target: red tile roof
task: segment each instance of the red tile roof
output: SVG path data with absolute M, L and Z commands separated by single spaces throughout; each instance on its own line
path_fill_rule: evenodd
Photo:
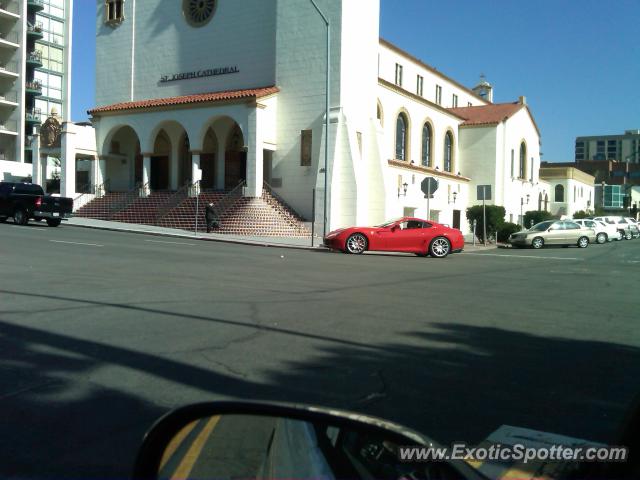
M 492 125 L 497 124 L 509 118 L 526 105 L 516 102 L 514 103 L 490 104 L 491 105 L 464 107 L 451 108 L 447 109 L 458 115 L 464 119 L 463 126 L 472 125 Z
M 200 103 L 210 103 L 224 101 L 242 100 L 254 98 L 259 99 L 279 92 L 279 88 L 274 86 L 252 89 L 226 91 L 165 98 L 135 101 L 131 102 L 124 102 L 106 106 L 98 107 L 88 111 L 89 114 L 98 114 L 108 112 L 122 111 L 171 106 L 186 105 Z

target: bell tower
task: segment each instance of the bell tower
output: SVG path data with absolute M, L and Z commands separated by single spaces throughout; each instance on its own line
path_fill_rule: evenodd
M 477 86 L 474 87 L 473 90 L 475 93 L 488 102 L 491 103 L 493 102 L 493 88 L 491 84 L 487 81 L 485 75 L 481 73 L 480 77 L 480 81 Z

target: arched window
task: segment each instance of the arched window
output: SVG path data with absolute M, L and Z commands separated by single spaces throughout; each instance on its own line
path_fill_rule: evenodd
M 521 179 L 525 179 L 526 177 L 526 146 L 524 142 L 522 142 L 520 146 L 520 153 L 519 178 Z
M 444 152 L 444 171 L 448 172 L 452 172 L 453 164 L 453 137 L 450 131 L 445 135 Z
M 432 147 L 431 149 L 432 135 L 432 131 L 431 127 L 429 123 L 425 123 L 423 127 L 422 136 L 422 145 L 421 164 L 427 167 L 431 167 L 431 155 Z
M 559 184 L 555 186 L 555 197 L 554 201 L 557 202 L 564 202 L 564 186 Z
M 538 202 L 538 211 L 541 211 L 542 209 L 543 199 L 542 192 L 539 193 Z
M 395 151 L 396 159 L 406 161 L 408 158 L 407 154 L 408 146 L 408 123 L 406 115 L 402 113 L 398 115 L 396 127 L 396 140 Z
M 383 125 L 383 111 L 380 102 L 378 102 L 377 105 L 377 119 L 379 122 L 382 127 Z
M 548 211 L 548 208 L 549 198 L 547 193 L 545 193 L 544 204 L 544 210 L 547 211 Z

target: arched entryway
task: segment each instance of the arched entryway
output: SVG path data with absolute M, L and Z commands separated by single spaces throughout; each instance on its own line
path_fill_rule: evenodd
M 231 129 L 227 139 L 225 153 L 225 189 L 233 189 L 241 182 L 246 180 L 246 176 L 247 154 L 243 135 L 239 126 L 236 123 Z
M 203 144 L 203 149 L 200 158 L 200 168 L 202 173 L 201 186 L 202 189 L 213 189 L 216 185 L 216 174 L 215 161 L 218 150 L 218 142 L 217 137 L 213 129 L 209 128 L 205 136 Z
M 105 170 L 101 175 L 106 188 L 112 192 L 125 192 L 134 187 L 136 181 L 141 181 L 142 169 L 142 157 L 139 137 L 132 127 L 127 126 L 123 126 L 118 128 L 109 135 L 107 137 L 103 146 L 101 158 L 105 161 L 104 166 Z M 140 174 L 140 178 L 136 180 L 138 170 Z
M 151 160 L 149 182 L 149 189 L 153 191 L 165 190 L 169 190 L 170 186 L 170 167 L 169 160 L 171 153 L 171 141 L 165 130 L 161 129 L 156 136 L 154 144 L 154 148 L 150 160 Z M 143 163 L 142 158 L 136 160 L 136 183 L 141 183 L 143 180 Z

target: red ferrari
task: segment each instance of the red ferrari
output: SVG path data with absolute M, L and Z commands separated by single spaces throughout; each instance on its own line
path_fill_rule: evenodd
M 437 258 L 444 258 L 450 253 L 454 253 L 462 251 L 464 247 L 464 240 L 460 231 L 434 222 L 410 217 L 405 217 L 374 227 L 353 227 L 332 231 L 324 238 L 324 244 L 329 248 L 353 254 L 360 254 L 366 251 L 388 251 L 413 253 L 420 256 L 430 255 Z

